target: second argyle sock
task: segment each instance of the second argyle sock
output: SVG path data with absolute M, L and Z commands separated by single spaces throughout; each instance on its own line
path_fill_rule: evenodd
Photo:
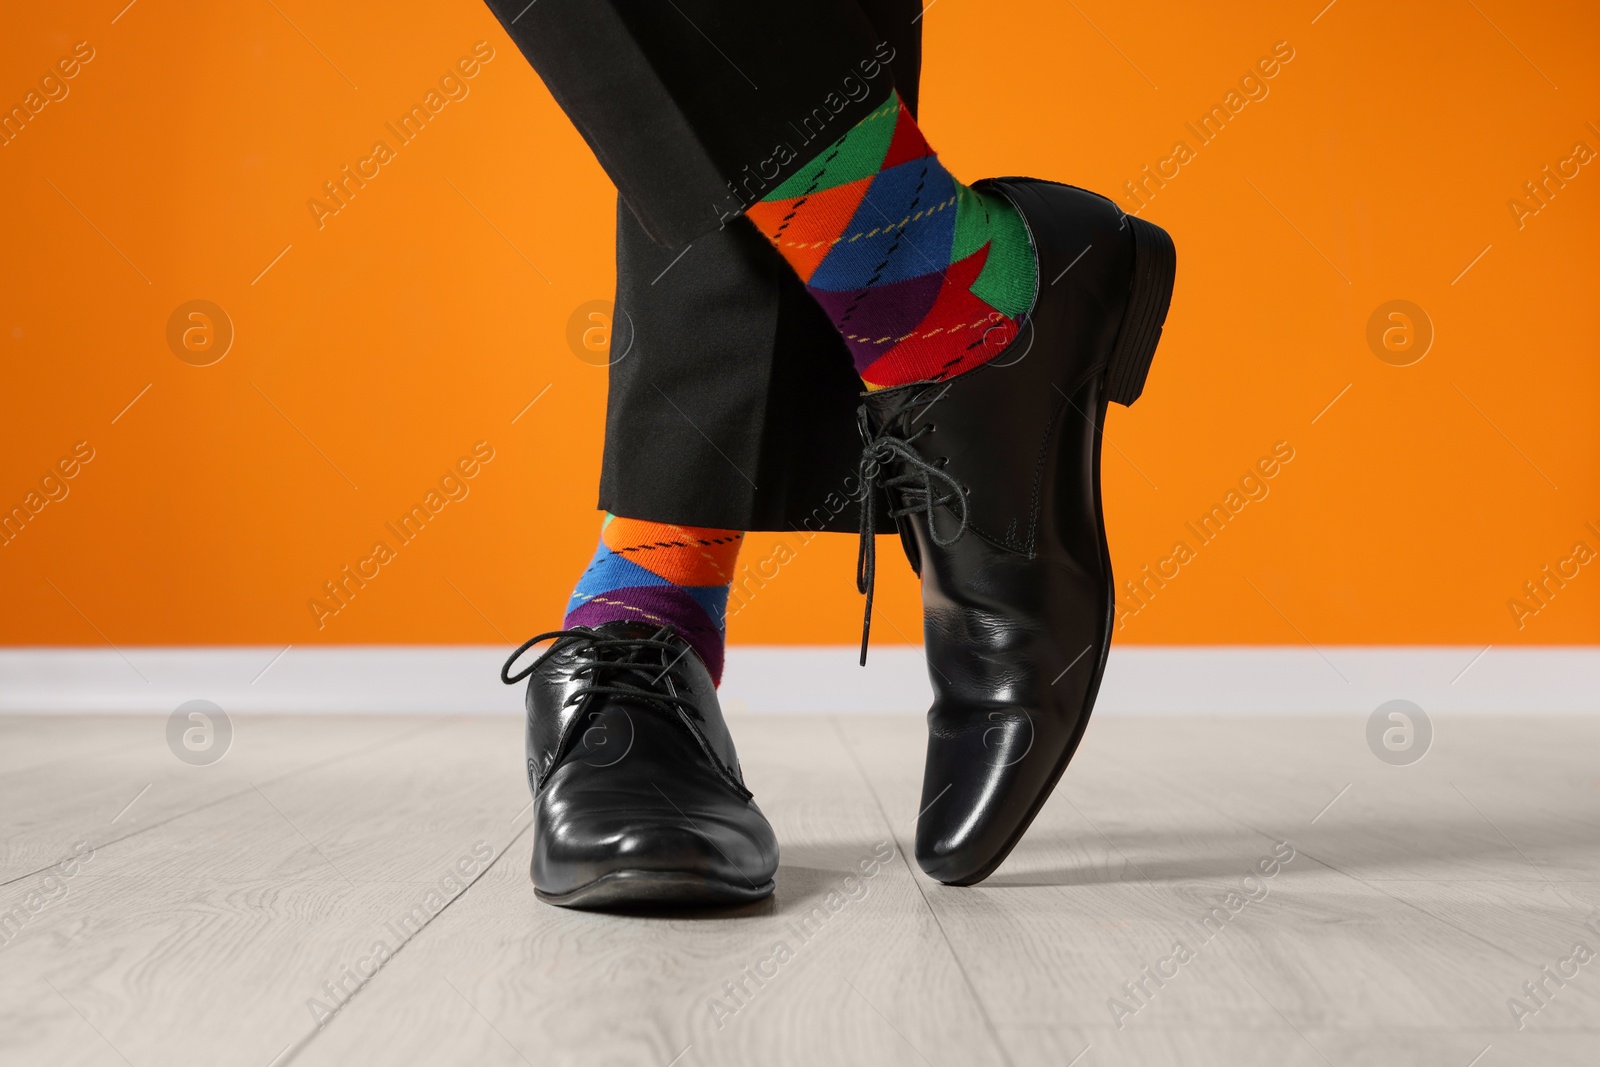
M 658 626 L 669 623 L 694 648 L 716 683 L 720 682 L 724 659 L 725 614 L 734 568 L 743 534 L 737 531 L 674 525 L 606 515 L 595 556 L 580 578 L 568 605 L 564 626 L 598 626 L 608 622 L 636 621 Z

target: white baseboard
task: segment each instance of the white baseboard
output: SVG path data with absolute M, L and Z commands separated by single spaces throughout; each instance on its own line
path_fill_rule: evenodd
M 207 699 L 232 712 L 354 713 L 521 713 L 521 690 L 500 685 L 497 672 L 507 650 L 498 646 L 292 646 L 287 650 L 265 647 L 59 648 L 0 648 L 0 712 L 169 713 L 185 700 Z M 1383 701 L 1403 697 L 1434 713 L 1600 713 L 1600 648 L 1337 647 L 1115 646 L 1110 658 L 1096 714 L 1368 714 Z M 736 646 L 730 650 L 721 695 L 728 712 L 925 712 L 931 696 L 921 649 L 887 645 L 872 650 L 867 668 L 857 667 L 854 647 Z

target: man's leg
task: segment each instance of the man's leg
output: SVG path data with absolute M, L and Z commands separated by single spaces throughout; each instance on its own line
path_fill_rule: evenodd
M 652 237 L 680 246 L 711 227 L 703 203 L 725 223 L 729 201 L 759 217 L 879 387 L 862 405 L 862 517 L 858 583 L 871 603 L 875 485 L 887 490 L 912 563 L 922 577 L 927 651 L 935 693 L 916 853 L 924 869 L 943 881 L 967 885 L 992 873 L 1032 821 L 1077 748 L 1097 693 L 1111 636 L 1112 581 L 1099 495 L 1100 430 L 1108 400 L 1130 405 L 1141 392 L 1171 296 L 1176 256 L 1165 232 L 1080 189 L 1028 179 L 1000 179 L 964 188 L 938 166 L 916 126 L 856 75 L 814 111 L 820 130 L 785 117 L 880 42 L 861 13 L 820 2 L 807 18 L 787 21 L 788 9 L 686 0 L 671 7 L 750 85 L 744 92 L 727 72 L 699 66 L 687 30 L 657 8 L 653 22 L 624 0 L 579 7 L 544 4 L 552 37 L 522 44 Z M 761 57 L 764 94 L 717 40 Z M 639 99 L 660 115 L 650 140 L 630 131 Z M 807 237 L 784 248 L 786 227 L 804 225 Z M 619 70 L 639 93 L 617 96 Z M 802 26 L 803 48 L 786 37 L 791 25 Z M 868 83 L 878 74 L 870 58 L 859 65 Z M 871 332 L 853 333 L 858 314 Z
M 610 514 L 716 529 L 706 537 L 727 537 L 735 530 L 857 530 L 860 522 L 854 492 L 860 445 L 856 411 L 862 384 L 843 339 L 787 263 L 747 219 L 739 218 L 696 239 L 688 250 L 667 249 L 651 240 L 626 204 L 619 200 L 617 235 L 617 295 L 600 504 Z M 884 44 L 896 90 L 914 114 L 920 69 L 920 0 L 864 0 L 861 9 Z M 883 508 L 882 532 L 894 532 Z M 711 574 L 695 579 L 711 585 Z
M 770 828 L 746 792 L 714 692 L 722 660 L 722 618 L 741 528 L 815 529 L 856 524 L 856 509 L 833 504 L 852 482 L 859 442 L 855 411 L 860 384 L 843 341 L 787 265 L 739 212 L 779 180 L 775 137 L 819 142 L 839 136 L 899 79 L 914 93 L 917 6 L 906 0 L 816 4 L 804 16 L 724 3 L 599 3 L 545 0 L 538 6 L 493 4 L 619 186 L 618 283 L 601 503 L 610 513 L 595 560 L 580 579 L 555 647 L 515 678 L 529 677 L 529 776 L 535 795 L 534 882 L 544 900 L 568 905 L 752 899 L 770 892 L 777 854 Z M 743 117 L 721 137 L 682 136 L 713 114 Z M 891 44 L 873 30 L 872 13 L 892 22 Z

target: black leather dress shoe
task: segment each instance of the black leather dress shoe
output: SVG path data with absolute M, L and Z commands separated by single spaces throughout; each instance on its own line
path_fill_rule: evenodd
M 745 786 L 710 675 L 696 653 L 673 629 L 622 622 L 542 634 L 521 645 L 501 670 L 507 685 L 528 677 L 526 751 L 529 782 L 534 794 L 534 844 L 531 873 L 538 897 L 552 904 L 579 907 L 728 904 L 761 899 L 773 892 L 779 851 L 772 829 Z M 511 665 L 532 645 L 553 638 L 555 642 L 530 665 L 512 676 Z
M 1084 732 L 1100 683 L 1113 625 L 1113 579 L 1102 518 L 1099 471 L 1102 427 L 1108 400 L 1129 405 L 1139 396 L 1166 316 L 1175 270 L 1174 246 L 1164 230 L 1123 213 L 1109 200 L 1071 186 L 1009 177 L 980 185 L 1013 201 L 1026 222 L 1040 260 L 1037 307 L 1010 346 L 989 363 L 950 380 L 871 392 L 862 408 L 864 501 L 858 580 L 871 613 L 873 483 L 885 489 L 909 558 L 922 579 L 926 651 L 935 695 L 916 843 L 917 861 L 930 876 L 948 884 L 969 885 L 991 875 L 1019 840 L 1062 774 Z

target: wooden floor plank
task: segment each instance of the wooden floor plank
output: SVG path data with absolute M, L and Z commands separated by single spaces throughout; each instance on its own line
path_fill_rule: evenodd
M 222 763 L 192 769 L 167 751 L 161 720 L 118 717 L 86 735 L 44 720 L 0 720 L 0 737 L 19 737 L 0 782 L 10 884 L 0 885 L 0 1062 L 100 1065 L 190 1062 L 247 1067 L 382 1064 L 994 1064 L 1465 1067 L 1488 1047 L 1477 1067 L 1600 1063 L 1600 956 L 1557 985 L 1547 978 L 1580 940 L 1600 951 L 1600 727 L 1586 719 L 1460 719 L 1437 722 L 1433 749 L 1411 767 L 1386 765 L 1367 746 L 1363 723 L 1344 718 L 1097 720 L 1067 776 L 1011 859 L 983 886 L 959 890 L 930 883 L 908 858 L 921 792 L 924 726 L 916 717 L 748 716 L 735 723 L 746 773 L 783 846 L 777 895 L 769 903 L 714 913 L 607 915 L 548 908 L 532 896 L 520 724 L 513 718 L 250 719 Z M 60 882 L 27 864 L 53 861 L 88 834 L 96 851 Z M 1270 878 L 1242 881 L 1285 840 L 1295 851 Z M 1191 958 L 1163 964 L 1181 940 Z
M 337 1004 L 322 983 L 341 981 L 346 967 L 358 968 L 381 938 L 397 951 L 460 887 L 489 857 L 498 857 L 528 822 L 517 802 L 522 799 L 520 738 L 513 719 L 451 719 L 446 728 L 417 732 L 413 718 L 392 742 L 355 748 L 342 759 L 301 762 L 314 745 L 278 746 L 275 757 L 240 762 L 240 772 L 263 774 L 262 782 L 100 849 L 52 894 L 46 875 L 29 876 L 6 887 L 0 906 L 15 907 L 30 893 L 46 894 L 45 904 L 0 949 L 0 1063 L 12 1045 L 98 1054 L 83 1038 L 86 1023 L 129 1061 L 263 1065 L 316 1030 L 316 1003 Z M 317 720 L 302 720 L 298 737 L 316 736 Z
M 1590 871 L 1600 834 L 1561 829 L 1585 822 L 1593 802 L 1585 781 L 1537 782 L 1538 760 L 1509 768 L 1487 757 L 1507 731 L 1459 726 L 1451 749 L 1434 752 L 1431 774 L 1405 777 L 1366 750 L 1338 752 L 1349 721 L 1296 720 L 1234 723 L 1122 719 L 1096 723 L 1066 778 L 1013 855 L 989 881 L 971 890 L 932 889 L 928 895 L 990 1014 L 1004 1031 L 1049 1020 L 1086 1030 L 1122 1022 L 1117 1033 L 1227 1026 L 1261 1032 L 1320 1028 L 1342 1033 L 1370 1028 L 1447 1032 L 1487 1021 L 1512 1023 L 1505 1000 L 1585 934 L 1588 881 L 1554 882 L 1543 868 L 1578 876 Z M 908 818 L 917 802 L 919 726 L 902 720 L 850 719 L 846 731 L 892 814 Z M 1573 982 L 1539 1020 L 1545 1025 L 1600 1031 L 1600 981 L 1588 988 Z M 1297 850 L 1274 877 L 1249 883 L 1260 899 L 1230 912 L 1224 900 L 1281 839 Z M 1536 867 L 1452 789 L 1451 782 L 1505 809 L 1496 823 L 1547 847 Z M 1377 804 L 1316 817 L 1345 784 Z M 1164 962 L 1179 940 L 1195 952 L 1192 963 Z M 1126 1062 L 1167 1062 L 1134 1043 Z M 1177 970 L 1164 984 L 1144 976 L 1145 966 Z M 1210 931 L 1199 925 L 1220 905 Z M 1542 724 L 1557 735 L 1565 719 Z
M 198 766 L 181 761 L 168 746 L 165 719 L 142 716 L 63 717 L 70 729 L 59 729 L 60 722 L 42 724 L 42 717 L 0 716 L 0 736 L 44 737 L 57 746 L 59 759 L 33 759 L 31 765 L 0 777 L 0 885 L 60 861 L 80 841 L 96 848 L 285 774 L 338 759 L 415 732 L 438 727 L 442 720 L 396 717 L 360 716 L 311 718 L 271 715 L 233 716 L 233 737 L 227 752 L 213 764 Z M 100 744 L 101 730 L 117 743 L 109 748 Z
M 1017 1067 L 1146 1067 L 1171 1064 L 1186 1067 L 1349 1067 L 1505 1067 L 1594 1067 L 1598 1041 L 1592 1033 L 1525 1033 L 1510 1035 L 1490 1029 L 1436 1031 L 1362 1032 L 1279 1029 L 1249 1030 L 1195 1027 L 1182 1030 L 1150 1030 L 1134 1033 L 1107 1027 L 1003 1027 L 1000 1033 Z
M 516 1053 L 540 1064 L 640 1063 L 803 1064 L 838 1062 L 992 1064 L 1002 1057 L 940 930 L 867 789 L 834 732 L 818 717 L 746 719 L 740 723 L 741 760 L 750 784 L 784 844 L 777 893 L 767 905 L 695 916 L 607 916 L 549 908 L 535 902 L 525 876 L 529 841 L 399 958 L 295 1064 L 344 1064 L 360 1052 L 390 1063 L 516 1063 Z M 872 876 L 852 875 L 864 861 Z

